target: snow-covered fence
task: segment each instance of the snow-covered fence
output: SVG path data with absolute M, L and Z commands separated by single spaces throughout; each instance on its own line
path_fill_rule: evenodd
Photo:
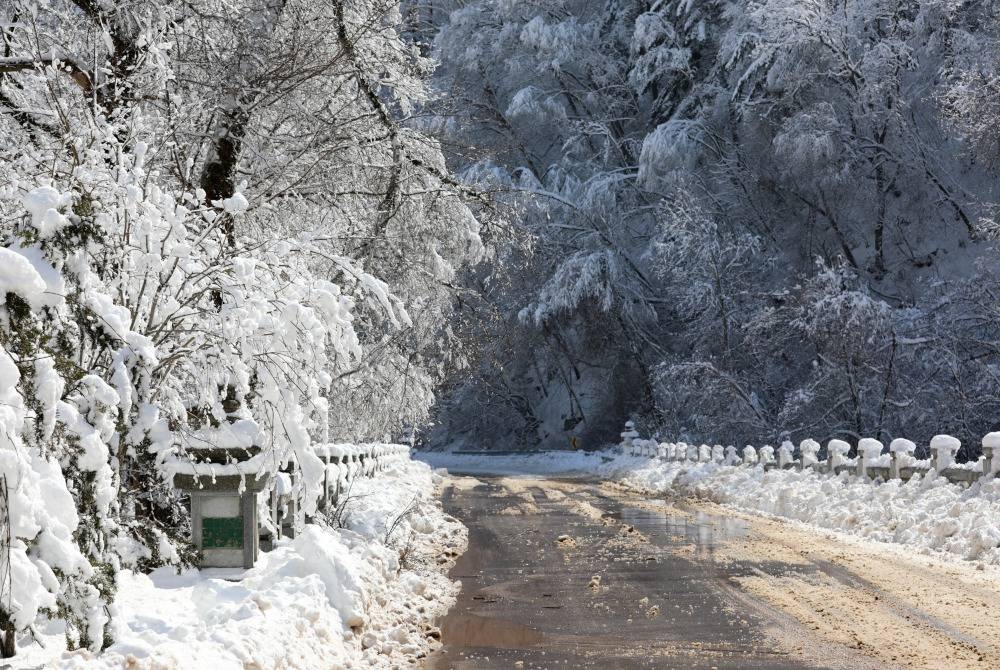
M 916 444 L 903 438 L 894 439 L 887 448 L 878 440 L 870 438 L 860 439 L 855 449 L 845 441 L 834 439 L 827 443 L 825 459 L 820 459 L 821 444 L 811 439 L 803 440 L 797 447 L 789 441 L 784 442 L 775 450 L 770 444 L 757 448 L 747 445 L 740 450 L 733 446 L 690 445 L 683 442 L 663 442 L 640 438 L 630 421 L 626 426 L 621 446 L 624 454 L 670 461 L 706 462 L 772 469 L 811 469 L 821 472 L 838 473 L 846 472 L 869 480 L 909 479 L 918 474 L 933 473 L 955 483 L 971 483 L 981 478 L 993 478 L 1000 474 L 1000 432 L 988 433 L 982 440 L 982 455 L 978 460 L 960 464 L 955 463 L 955 456 L 961 445 L 960 440 L 948 435 L 937 435 L 929 443 L 932 458 L 921 460 L 915 459 Z
M 314 445 L 313 451 L 319 458 L 323 466 L 322 491 L 318 503 L 318 509 L 328 513 L 335 512 L 348 494 L 352 483 L 355 479 L 376 477 L 393 463 L 409 458 L 409 447 L 405 445 L 376 443 L 360 444 L 331 444 Z M 300 485 L 301 478 L 298 466 L 289 462 L 276 476 L 276 480 L 270 494 L 270 524 L 273 529 L 273 535 L 270 539 L 285 537 L 295 537 L 307 521 L 302 504 L 304 492 Z
M 315 451 L 324 464 L 322 507 L 327 509 L 336 507 L 343 493 L 348 490 L 352 480 L 358 477 L 374 477 L 385 470 L 393 463 L 409 458 L 409 446 L 396 444 L 370 443 L 372 444 L 328 444 L 316 446 Z

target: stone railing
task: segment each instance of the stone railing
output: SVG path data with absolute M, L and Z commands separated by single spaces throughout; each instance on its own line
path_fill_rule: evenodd
M 327 508 L 336 507 L 343 492 L 349 489 L 351 480 L 360 477 L 373 477 L 385 470 L 394 462 L 408 459 L 410 450 L 409 446 L 397 444 L 369 443 L 371 444 L 326 444 L 315 447 L 315 452 L 325 464 L 324 481 L 324 490 L 321 506 Z
M 408 459 L 410 449 L 407 445 L 376 443 L 356 444 L 330 444 L 314 445 L 314 452 L 324 463 L 323 489 L 318 505 L 319 509 L 328 513 L 336 511 L 355 479 L 376 477 L 393 463 Z M 277 531 L 277 537 L 294 537 L 308 519 L 301 513 L 300 494 L 296 485 L 299 477 L 298 469 L 290 461 L 278 474 L 270 498 L 270 511 L 272 523 Z
M 837 439 L 828 441 L 825 459 L 820 459 L 821 445 L 812 439 L 803 440 L 797 447 L 787 440 L 776 449 L 767 445 L 757 448 L 749 445 L 740 450 L 733 446 L 690 445 L 683 442 L 661 442 L 640 438 L 632 422 L 628 422 L 621 435 L 623 454 L 667 461 L 712 462 L 733 466 L 760 467 L 764 469 L 811 469 L 818 472 L 839 473 L 844 472 L 871 480 L 910 479 L 915 475 L 933 473 L 955 483 L 969 484 L 982 478 L 993 478 L 1000 474 L 1000 432 L 988 433 L 982 440 L 982 456 L 977 460 L 962 464 L 955 464 L 955 456 L 961 445 L 960 440 L 948 435 L 938 435 L 931 440 L 929 447 L 932 457 L 925 460 L 915 459 L 916 444 L 906 439 L 895 439 L 886 447 L 882 442 L 869 438 L 858 440 L 853 458 L 851 444 Z

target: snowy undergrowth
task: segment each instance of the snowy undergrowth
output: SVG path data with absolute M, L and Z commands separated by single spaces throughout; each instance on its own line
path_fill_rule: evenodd
M 99 656 L 85 650 L 66 653 L 60 623 L 40 632 L 46 649 L 22 639 L 14 667 L 115 668 L 201 668 L 222 669 L 317 668 L 389 668 L 408 664 L 427 653 L 433 641 L 427 634 L 436 618 L 448 611 L 460 587 L 445 576 L 453 557 L 463 552 L 468 537 L 464 526 L 443 512 L 434 494 L 441 480 L 423 463 L 402 460 L 374 479 L 357 479 L 351 490 L 343 529 L 310 524 L 295 540 L 284 540 L 272 552 L 262 553 L 259 563 L 238 581 L 226 581 L 192 569 L 180 575 L 165 567 L 147 576 L 126 571 L 119 574 L 115 643 Z
M 991 564 L 1000 564 L 1000 479 L 977 482 L 967 489 L 934 475 L 918 476 L 905 483 L 898 480 L 877 484 L 847 475 L 820 474 L 813 471 L 777 470 L 764 471 L 761 467 L 729 466 L 713 463 L 673 462 L 621 455 L 610 450 L 590 453 L 552 452 L 526 456 L 420 455 L 435 466 L 472 474 L 516 472 L 551 475 L 588 475 L 613 481 L 635 490 L 656 495 L 671 493 L 695 496 L 751 512 L 783 518 L 876 541 L 901 544 L 922 551 Z

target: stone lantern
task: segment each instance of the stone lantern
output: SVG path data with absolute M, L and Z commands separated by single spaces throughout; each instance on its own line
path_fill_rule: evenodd
M 213 435 L 200 435 L 194 446 L 188 445 L 185 450 L 194 458 L 184 461 L 177 460 L 172 465 L 174 486 L 190 496 L 192 532 L 190 541 L 201 553 L 200 568 L 252 568 L 259 555 L 259 528 L 257 494 L 265 489 L 269 481 L 269 476 L 261 472 L 262 461 L 259 447 L 240 443 L 246 440 L 232 440 L 232 434 L 214 435 L 231 432 L 228 426 L 223 430 L 199 431 Z

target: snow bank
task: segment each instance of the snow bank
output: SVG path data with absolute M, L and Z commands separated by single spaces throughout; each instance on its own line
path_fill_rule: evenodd
M 903 544 L 927 551 L 935 550 L 967 559 L 1000 565 L 1000 479 L 980 481 L 965 489 L 933 473 L 907 481 L 893 480 L 878 484 L 843 473 L 839 475 L 821 474 L 811 470 L 768 470 L 758 467 L 729 466 L 713 463 L 658 462 L 647 459 L 645 463 L 628 463 L 622 458 L 597 471 L 631 488 L 659 494 L 671 491 L 703 497 L 744 510 L 791 519 L 877 541 Z
M 949 556 L 1000 565 L 1000 479 L 982 479 L 966 488 L 932 472 L 915 476 L 906 483 L 895 479 L 880 484 L 845 473 L 838 474 L 819 473 L 811 469 L 766 470 L 759 464 L 751 467 L 713 462 L 664 461 L 654 457 L 622 455 L 616 447 L 599 453 L 553 452 L 528 455 L 489 456 L 461 454 L 422 454 L 418 456 L 435 466 L 470 474 L 498 474 L 587 475 L 616 482 L 629 488 L 656 495 L 671 493 L 701 497 L 746 511 L 789 519 L 877 541 L 902 544 L 924 552 L 937 551 Z
M 179 575 L 165 568 L 146 576 L 126 571 L 119 574 L 118 621 L 114 644 L 98 657 L 86 651 L 66 652 L 60 623 L 40 631 L 45 650 L 23 638 L 13 667 L 110 668 L 324 668 L 387 668 L 408 665 L 427 653 L 432 642 L 425 634 L 434 618 L 443 615 L 454 602 L 459 586 L 447 579 L 448 558 L 463 552 L 467 538 L 465 528 L 444 513 L 434 493 L 441 480 L 424 464 L 399 458 L 376 478 L 355 480 L 340 529 L 310 525 L 295 539 L 282 541 L 236 582 L 220 578 L 231 573 L 191 570 Z
M 590 475 L 612 458 L 611 453 L 579 451 L 544 451 L 540 452 L 508 453 L 499 455 L 466 453 L 434 452 L 419 452 L 414 454 L 414 458 L 418 458 L 435 468 L 444 468 L 454 473 L 469 474 L 514 474 L 529 473 L 533 474 Z

